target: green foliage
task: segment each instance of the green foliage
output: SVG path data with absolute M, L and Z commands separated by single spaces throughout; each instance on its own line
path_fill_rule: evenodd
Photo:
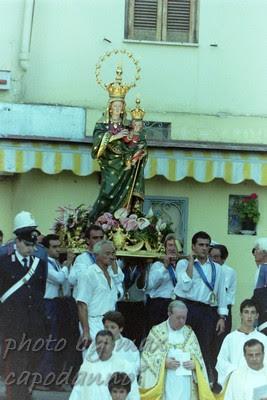
M 258 208 L 258 197 L 256 193 L 252 193 L 251 195 L 242 197 L 236 201 L 234 207 L 239 217 L 241 222 L 245 220 L 250 220 L 254 222 L 256 224 L 259 220 L 260 214 Z

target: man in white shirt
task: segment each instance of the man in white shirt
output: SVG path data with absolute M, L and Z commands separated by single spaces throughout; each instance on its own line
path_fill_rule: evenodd
M 68 276 L 70 264 L 68 264 L 68 260 L 63 267 L 59 262 L 61 244 L 58 235 L 54 234 L 49 234 L 43 238 L 42 243 L 45 248 L 46 248 L 48 256 L 48 271 L 44 301 L 45 314 L 48 322 L 49 330 L 49 338 L 51 341 L 48 349 L 45 350 L 39 367 L 39 371 L 43 378 L 44 382 L 46 381 L 46 377 L 52 373 L 56 376 L 58 372 L 57 359 L 57 355 L 54 349 L 58 339 L 58 305 L 55 299 L 63 295 L 63 286 L 68 283 Z M 38 390 L 48 390 L 48 387 L 44 386 L 38 386 Z M 59 387 L 55 389 L 60 389 Z
M 104 314 L 103 321 L 104 329 L 110 331 L 114 337 L 115 343 L 113 354 L 114 354 L 132 364 L 135 370 L 137 377 L 140 371 L 140 356 L 139 351 L 133 341 L 125 337 L 121 334 L 124 328 L 125 320 L 123 315 L 118 311 L 110 311 Z M 88 350 L 88 353 L 93 352 L 96 345 L 95 341 L 93 341 Z
M 80 275 L 87 270 L 90 266 L 94 264 L 96 259 L 93 249 L 94 245 L 98 242 L 104 239 L 104 233 L 102 229 L 99 225 L 95 225 L 91 224 L 87 229 L 85 233 L 85 236 L 87 239 L 88 250 L 84 252 L 77 256 L 73 265 L 70 270 L 68 279 L 70 284 L 73 288 L 73 296 L 76 300 L 78 289 L 78 283 Z M 116 284 L 121 297 L 123 293 L 122 284 L 124 276 L 121 270 L 118 265 L 115 259 L 109 267 L 109 273 Z
M 255 261 L 258 267 L 258 270 L 255 278 L 256 282 L 254 283 L 256 283 L 255 287 L 258 288 L 265 286 L 267 282 L 264 278 L 265 277 L 265 273 L 264 273 L 267 267 L 267 238 L 263 237 L 262 238 L 258 238 L 255 243 L 253 250 L 253 254 L 255 259 Z
M 179 252 L 181 247 L 177 248 L 177 241 L 173 233 L 166 236 L 164 243 L 166 255 L 164 257 L 162 261 L 156 261 L 150 266 L 147 289 L 149 292 L 149 297 L 146 304 L 148 317 L 148 328 L 149 330 L 154 326 L 166 320 L 168 313 L 168 306 L 170 302 L 176 298 L 174 291 L 177 282 L 175 268 L 176 268 L 176 264 L 179 258 Z
M 145 258 L 125 257 L 121 266 L 123 271 L 124 277 L 123 285 L 124 295 L 119 301 L 116 308 L 122 313 L 125 320 L 124 331 L 124 336 L 135 342 L 136 346 L 139 347 L 144 337 L 144 321 L 146 320 L 145 315 L 145 294 L 148 268 L 147 259 Z
M 97 332 L 103 328 L 103 324 L 102 320 L 105 313 L 111 310 L 115 310 L 116 303 L 118 299 L 118 292 L 123 290 L 119 288 L 112 275 L 110 265 L 116 260 L 115 249 L 112 242 L 105 240 L 95 243 L 93 250 L 96 260 L 87 270 L 80 274 L 78 284 L 77 299 L 79 317 L 82 329 L 82 340 L 86 348 L 95 337 Z
M 96 336 L 96 351 L 92 347 L 92 351 L 88 353 L 80 369 L 78 377 L 69 399 L 70 400 L 86 400 L 90 399 L 95 400 L 110 400 L 110 395 L 108 385 L 108 383 L 112 375 L 116 372 L 125 372 L 130 377 L 132 382 L 131 386 L 131 390 L 126 400 L 138 400 L 140 399 L 134 367 L 125 360 L 121 359 L 118 355 L 113 352 L 115 342 L 112 333 L 106 330 L 100 330 Z
M 93 253 L 93 246 L 99 241 L 104 239 L 104 233 L 101 227 L 97 225 L 91 225 L 86 229 L 85 236 L 87 242 L 88 250 L 84 252 L 77 256 L 73 265 L 70 271 L 68 279 L 73 288 L 73 296 L 76 300 L 77 292 L 77 287 L 79 275 L 84 271 L 86 271 L 89 266 L 95 263 L 95 256 Z
M 104 328 L 112 333 L 115 341 L 114 354 L 117 354 L 121 358 L 133 364 L 136 374 L 136 376 L 140 373 L 140 356 L 139 351 L 133 341 L 123 336 L 122 335 L 123 330 L 125 322 L 124 317 L 120 312 L 116 311 L 110 311 L 105 313 L 103 319 Z
M 254 248 L 254 255 L 258 268 L 255 289 L 253 298 L 258 305 L 259 316 L 258 323 L 258 330 L 267 335 L 267 292 L 265 289 L 267 285 L 267 237 L 263 237 L 256 240 Z
M 212 261 L 208 256 L 210 247 L 211 239 L 207 232 L 199 231 L 192 238 L 192 253 L 188 256 L 188 260 L 181 260 L 177 263 L 176 270 L 177 284 L 175 288 L 175 293 L 178 299 L 184 301 L 188 308 L 188 315 L 187 322 L 193 329 L 198 339 L 207 369 L 210 381 L 213 382 L 216 380 L 215 374 L 216 350 L 215 340 L 216 336 L 224 332 L 225 326 L 225 319 L 228 314 L 224 272 L 220 266 Z
M 227 299 L 227 305 L 229 312 L 225 322 L 225 329 L 224 333 L 219 336 L 220 340 L 220 346 L 222 341 L 227 334 L 231 332 L 232 328 L 232 316 L 231 311 L 232 307 L 235 303 L 236 290 L 237 284 L 237 276 L 236 272 L 233 268 L 226 264 L 226 260 L 229 254 L 226 246 L 219 244 L 213 244 L 210 250 L 210 256 L 212 260 L 216 263 L 220 265 L 224 272 L 225 276 L 225 283 Z
M 68 282 L 69 269 L 71 262 L 70 260 L 66 261 L 62 267 L 59 261 L 61 244 L 58 235 L 54 234 L 49 234 L 43 238 L 42 243 L 45 248 L 46 248 L 48 256 L 48 273 L 46 286 L 45 299 L 53 299 L 62 295 L 63 291 L 63 285 Z
M 237 283 L 237 276 L 236 271 L 225 263 L 229 253 L 227 247 L 221 244 L 213 243 L 209 253 L 212 260 L 221 266 L 225 276 L 225 285 L 227 300 L 227 306 L 229 313 L 225 321 L 225 331 L 221 334 L 215 337 L 216 354 L 216 358 L 217 357 L 221 347 L 223 341 L 227 334 L 231 333 L 232 327 L 232 307 L 235 302 L 236 289 Z M 215 383 L 212 391 L 216 392 L 220 390 L 220 386 L 218 387 Z
M 232 374 L 229 381 L 224 398 L 226 400 L 267 400 L 267 366 L 264 362 L 264 347 L 263 343 L 256 339 L 251 339 L 246 341 L 243 348 L 244 356 L 247 364 L 237 369 Z
M 245 360 L 243 354 L 243 346 L 246 341 L 252 339 L 260 340 L 267 348 L 267 337 L 255 329 L 255 324 L 257 320 L 258 316 L 256 305 L 251 299 L 245 299 L 240 306 L 240 311 L 241 323 L 240 328 L 232 332 L 226 336 L 222 344 L 217 360 L 216 369 L 218 373 L 218 384 L 224 387 L 230 374 L 238 368 L 245 365 Z

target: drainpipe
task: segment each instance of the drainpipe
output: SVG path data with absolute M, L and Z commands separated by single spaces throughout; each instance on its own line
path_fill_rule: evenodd
M 24 14 L 23 19 L 22 36 L 21 45 L 19 57 L 19 63 L 21 67 L 24 71 L 26 71 L 28 67 L 30 55 L 30 51 L 31 39 L 32 29 L 34 10 L 34 6 L 35 0 L 25 0 L 24 5 Z

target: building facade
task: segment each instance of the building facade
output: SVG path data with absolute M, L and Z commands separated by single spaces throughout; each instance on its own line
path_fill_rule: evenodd
M 146 192 L 149 199 L 173 203 L 179 224 L 186 251 L 190 251 L 190 237 L 198 230 L 207 230 L 214 240 L 227 246 L 230 252 L 229 263 L 237 269 L 239 278 L 237 302 L 251 295 L 255 270 L 251 249 L 257 236 L 265 236 L 267 195 L 265 188 L 267 184 L 267 125 L 265 100 L 267 91 L 267 56 L 265 39 L 267 31 L 265 20 L 267 4 L 264 0 L 183 0 L 0 0 L 0 31 L 1 35 L 0 64 L 0 221 L 6 240 L 12 236 L 12 220 L 14 213 L 22 209 L 31 210 L 38 221 L 42 232 L 48 233 L 57 214 L 56 210 L 61 205 L 93 204 L 99 190 L 98 165 L 90 156 L 93 128 L 107 104 L 107 93 L 96 84 L 95 66 L 100 56 L 116 48 L 131 52 L 141 65 L 141 78 L 127 96 L 127 104 L 130 109 L 134 104 L 136 96 L 140 95 L 148 123 L 149 159 L 146 168 Z M 258 193 L 260 218 L 255 235 L 233 234 L 228 222 L 230 195 L 244 195 Z M 124 53 L 115 58 L 109 57 L 101 70 L 104 81 L 109 82 L 114 78 L 116 61 L 122 65 L 125 79 L 132 79 L 135 69 Z

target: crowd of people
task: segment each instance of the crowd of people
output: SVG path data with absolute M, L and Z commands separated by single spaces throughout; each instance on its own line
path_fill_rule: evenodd
M 265 351 L 267 347 L 266 326 L 263 313 L 259 318 L 259 308 L 267 309 L 259 303 L 257 291 L 266 290 L 267 238 L 257 239 L 253 252 L 257 266 L 257 271 L 254 296 L 243 301 L 240 306 L 240 327 L 232 332 L 231 308 L 235 304 L 236 272 L 226 264 L 229 250 L 223 245 L 214 243 L 206 232 L 197 232 L 192 238 L 192 251 L 185 257 L 179 242 L 172 233 L 165 237 L 165 255 L 160 259 L 124 257 L 118 261 L 113 243 L 106 239 L 102 227 L 90 224 L 86 232 L 88 250 L 76 256 L 72 251 L 62 255 L 60 239 L 56 234 L 41 235 L 30 212 L 22 211 L 14 218 L 14 229 L 15 239 L 0 247 L 0 282 L 2 358 L 1 372 L 5 380 L 8 400 L 29 400 L 33 389 L 71 391 L 69 400 L 104 399 L 160 399 L 171 400 L 214 399 L 219 394 L 226 400 L 267 400 L 267 365 Z

